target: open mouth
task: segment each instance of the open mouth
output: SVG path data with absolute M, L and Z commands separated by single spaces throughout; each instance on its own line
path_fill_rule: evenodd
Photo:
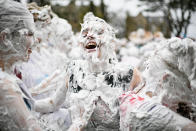
M 97 45 L 95 42 L 90 42 L 84 47 L 87 49 L 95 49 Z
M 87 49 L 88 53 L 96 51 L 97 44 L 95 43 L 97 42 L 90 42 L 84 47 Z

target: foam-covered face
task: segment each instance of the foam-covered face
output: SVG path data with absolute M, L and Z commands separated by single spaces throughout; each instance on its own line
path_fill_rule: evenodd
M 108 28 L 106 27 L 108 26 L 105 22 L 101 21 L 91 20 L 93 21 L 88 21 L 83 24 L 80 36 L 81 43 L 83 47 L 86 57 L 91 57 L 95 57 L 99 59 L 104 59 L 104 52 L 105 54 L 108 47 L 109 49 L 111 43 L 112 35 Z M 107 53 L 109 53 L 108 51 Z M 89 58 L 85 58 L 87 59 Z
M 18 35 L 14 35 L 12 39 L 14 47 L 15 48 L 17 52 L 16 52 L 18 57 L 23 60 L 27 60 L 29 58 L 30 48 L 34 42 L 33 32 L 27 29 L 23 29 L 18 31 Z M 19 44 L 21 45 L 18 45 Z
M 10 61 L 10 60 L 14 62 L 14 61 L 23 60 L 27 60 L 28 56 L 29 49 L 32 45 L 34 41 L 33 34 L 33 32 L 29 31 L 30 30 L 24 28 L 17 31 L 15 31 L 9 34 L 5 34 L 4 38 L 1 42 L 1 46 L 0 53 L 4 60 L 5 61 Z
M 33 15 L 34 19 L 34 21 L 40 23 L 38 24 L 42 24 L 38 26 L 45 25 L 46 25 L 51 22 L 51 18 L 50 13 L 51 10 L 49 6 L 44 6 L 46 7 L 39 8 L 38 10 L 38 6 L 36 10 L 36 7 L 29 7 L 29 10 L 32 15 Z M 31 6 L 30 4 L 29 6 Z

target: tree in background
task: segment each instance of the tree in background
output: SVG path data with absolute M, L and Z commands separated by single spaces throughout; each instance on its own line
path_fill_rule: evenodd
M 91 0 L 89 6 L 89 11 L 90 11 L 94 14 L 96 14 L 96 8 L 94 4 L 93 0 Z
M 28 3 L 34 2 L 37 3 L 38 6 L 50 5 L 50 0 L 27 0 Z M 14 0 L 20 2 L 23 0 Z
M 101 1 L 100 5 L 96 6 L 93 1 L 94 0 L 90 0 L 89 5 L 86 5 L 82 4 L 83 0 L 81 0 L 81 5 L 77 5 L 74 3 L 78 0 L 70 0 L 70 3 L 66 6 L 56 5 L 52 5 L 52 9 L 58 16 L 67 20 L 72 26 L 73 31 L 75 32 L 79 32 L 80 30 L 80 23 L 84 22 L 83 21 L 83 18 L 86 13 L 90 11 L 91 12 L 92 12 L 97 16 L 106 20 L 107 22 L 107 13 L 106 8 L 107 8 L 103 1 L 103 0 Z
M 107 14 L 106 7 L 107 9 L 106 5 L 105 5 L 103 0 L 101 0 L 100 8 L 101 12 L 103 15 L 103 19 L 107 21 Z
M 69 4 L 66 6 L 56 5 L 52 5 L 52 9 L 58 16 L 67 20 L 68 20 L 68 21 L 72 26 L 73 31 L 76 32 L 80 30 L 80 14 L 84 12 L 82 11 L 86 11 L 87 10 L 83 10 L 87 8 L 82 9 L 80 13 L 79 11 L 80 9 L 77 5 L 76 7 L 75 0 L 71 0 Z
M 131 16 L 130 15 L 127 11 L 126 15 L 125 24 L 126 22 L 125 33 L 125 34 L 128 39 L 128 35 L 130 34 L 130 32 L 137 30 L 137 25 L 136 27 L 137 23 L 135 20 L 136 19 Z
M 48 0 L 40 0 L 40 5 L 38 6 L 50 5 L 50 1 Z
M 191 19 L 192 13 L 196 11 L 196 0 L 139 0 L 144 4 L 141 4 L 147 6 L 148 9 L 145 10 L 149 12 L 161 11 L 164 15 L 166 21 L 169 27 L 170 31 L 174 33 L 176 36 L 180 36 L 183 32 L 184 37 L 185 36 L 187 35 L 187 30 Z

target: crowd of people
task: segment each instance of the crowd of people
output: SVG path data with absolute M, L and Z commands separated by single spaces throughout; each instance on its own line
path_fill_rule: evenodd
M 192 131 L 196 130 L 196 61 L 196 42 L 190 39 L 184 39 L 176 38 L 166 39 L 162 36 L 157 40 L 146 42 L 142 42 L 142 46 L 138 47 L 138 42 L 122 40 L 116 38 L 114 29 L 102 19 L 95 16 L 91 13 L 87 13 L 84 17 L 80 33 L 74 34 L 70 24 L 64 19 L 59 18 L 56 14 L 54 14 L 49 6 L 39 7 L 34 3 L 28 4 L 27 7 L 17 2 L 10 0 L 0 0 L 0 131 L 43 131 L 47 130 L 64 131 L 78 131 L 82 130 L 92 131 L 96 130 L 111 131 L 127 131 L 131 130 L 136 131 L 154 131 L 158 130 L 169 131 Z

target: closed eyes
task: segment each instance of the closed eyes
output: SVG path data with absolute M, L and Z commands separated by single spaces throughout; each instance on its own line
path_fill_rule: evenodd
M 100 35 L 104 33 L 104 31 L 105 30 L 101 29 L 98 31 L 98 35 Z
M 85 37 L 87 36 L 89 29 L 87 28 L 88 29 L 84 29 L 82 32 L 82 36 Z

